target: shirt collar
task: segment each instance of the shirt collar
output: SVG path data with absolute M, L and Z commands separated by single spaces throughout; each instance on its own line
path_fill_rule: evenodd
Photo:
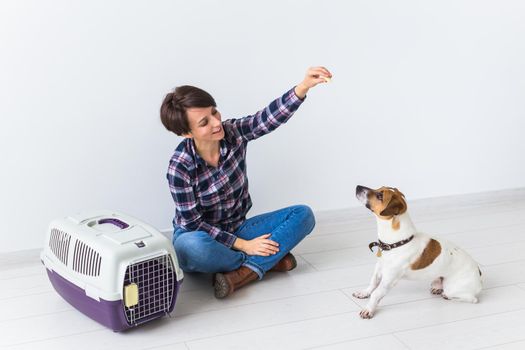
M 194 158 L 196 165 L 199 166 L 199 165 L 206 166 L 206 163 L 204 159 L 200 156 L 196 150 L 196 148 L 195 143 L 193 139 L 189 139 L 189 143 L 191 152 Z M 227 155 L 228 151 L 228 147 L 227 143 L 226 138 L 223 138 L 220 142 L 219 147 L 220 145 L 220 151 L 221 159 L 222 159 Z

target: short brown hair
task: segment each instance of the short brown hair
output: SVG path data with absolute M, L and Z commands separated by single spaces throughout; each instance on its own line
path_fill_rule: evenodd
M 174 91 L 167 94 L 162 103 L 160 110 L 160 117 L 162 122 L 166 129 L 180 136 L 184 134 L 188 134 L 191 131 L 186 111 L 189 108 L 194 108 L 217 107 L 214 98 L 207 92 L 197 87 L 186 85 L 176 87 Z

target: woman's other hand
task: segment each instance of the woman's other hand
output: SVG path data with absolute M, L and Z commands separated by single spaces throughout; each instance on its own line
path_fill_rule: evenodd
M 302 82 L 298 84 L 295 88 L 295 92 L 298 97 L 302 99 L 305 97 L 309 89 L 321 83 L 325 83 L 330 81 L 333 75 L 324 67 L 320 66 L 318 67 L 310 67 L 307 71 L 305 76 Z
M 270 234 L 265 234 L 250 240 L 245 240 L 238 237 L 234 243 L 234 248 L 242 251 L 249 255 L 269 256 L 275 254 L 279 252 L 278 243 L 268 238 L 272 235 Z

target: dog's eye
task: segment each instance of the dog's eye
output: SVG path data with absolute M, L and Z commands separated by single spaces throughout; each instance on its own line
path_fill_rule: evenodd
M 376 198 L 381 201 L 383 200 L 383 194 L 382 192 L 378 192 L 377 194 L 376 192 Z

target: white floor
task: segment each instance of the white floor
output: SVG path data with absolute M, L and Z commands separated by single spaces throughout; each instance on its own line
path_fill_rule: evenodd
M 525 349 L 525 188 L 480 194 L 437 198 L 409 202 L 409 211 L 415 224 L 420 230 L 454 241 L 468 251 L 481 264 L 485 282 L 479 304 L 468 304 L 444 300 L 429 293 L 429 282 L 401 281 L 383 300 L 376 316 L 370 320 L 362 320 L 357 315 L 364 301 L 352 298 L 351 293 L 367 285 L 376 257 L 367 249 L 367 244 L 375 239 L 375 222 L 371 214 L 364 208 L 317 213 L 317 228 L 294 250 L 300 266 L 290 273 L 269 273 L 264 280 L 249 286 L 225 300 L 215 300 L 209 275 L 187 275 L 173 315 L 123 333 L 113 333 L 75 310 L 52 289 L 35 251 L 0 255 L 0 349 L 127 349 L 308 349 L 478 349 L 482 348 Z

